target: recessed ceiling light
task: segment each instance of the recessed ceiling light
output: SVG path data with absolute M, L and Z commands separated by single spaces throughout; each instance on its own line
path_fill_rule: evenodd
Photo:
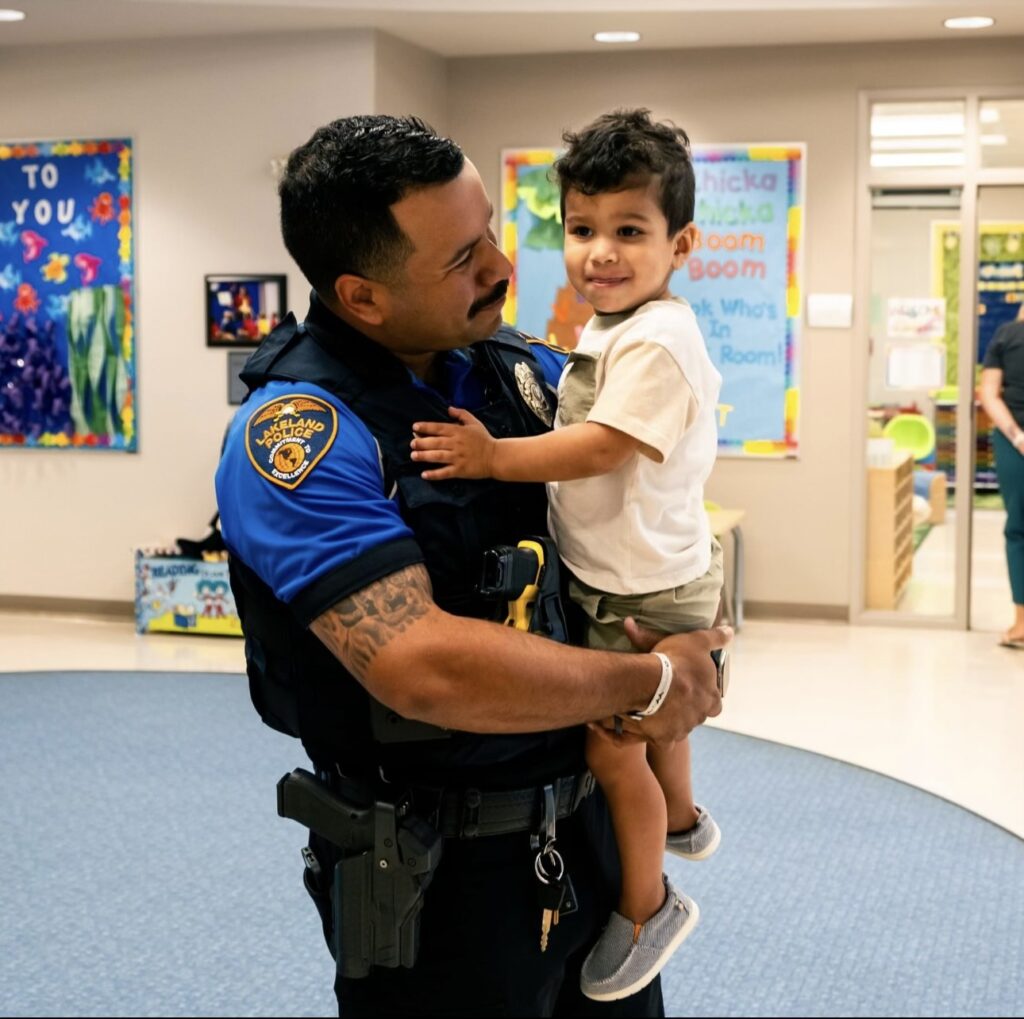
M 639 32 L 632 31 L 606 31 L 595 33 L 593 37 L 596 42 L 613 44 L 618 43 L 630 43 L 639 41 L 641 37 Z
M 987 28 L 995 24 L 995 19 L 985 16 L 972 16 L 970 17 L 956 17 L 945 19 L 943 23 L 945 28 L 952 29 L 959 29 L 963 30 Z
M 24 12 L 12 9 L 0 9 L 0 22 L 15 22 L 24 20 L 26 16 Z

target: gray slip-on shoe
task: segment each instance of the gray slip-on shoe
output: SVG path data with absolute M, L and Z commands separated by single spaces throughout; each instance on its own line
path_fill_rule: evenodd
M 666 841 L 666 851 L 683 858 L 695 861 L 709 858 L 717 849 L 721 840 L 721 832 L 717 824 L 706 809 L 696 805 L 699 815 L 696 825 L 685 831 L 669 834 Z
M 673 953 L 694 928 L 699 918 L 699 910 L 691 899 L 676 891 L 667 877 L 663 875 L 666 891 L 666 900 L 660 910 L 644 924 L 639 925 L 614 911 L 601 936 L 589 954 L 582 968 L 580 984 L 582 993 L 588 998 L 598 1001 L 616 1001 L 639 992 L 656 977 Z

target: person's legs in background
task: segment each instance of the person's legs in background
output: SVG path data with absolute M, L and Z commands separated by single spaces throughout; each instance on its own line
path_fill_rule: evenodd
M 1012 597 L 1015 608 L 1015 619 L 1013 625 L 1003 636 L 1003 642 L 1024 645 L 1024 455 L 1017 451 L 1001 432 L 994 430 L 993 440 L 996 457 L 997 476 L 1007 515 L 1004 533 L 1006 541 L 1006 554 Z

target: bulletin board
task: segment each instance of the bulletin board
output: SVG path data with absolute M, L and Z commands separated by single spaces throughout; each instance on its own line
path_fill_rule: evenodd
M 132 147 L 127 139 L 0 143 L 0 447 L 103 449 L 133 452 L 137 449 L 135 376 L 133 205 Z
M 672 293 L 687 299 L 696 313 L 712 360 L 723 377 L 719 417 L 719 454 L 744 457 L 793 457 L 798 454 L 800 325 L 804 190 L 806 154 L 803 144 L 693 147 L 696 182 L 695 222 L 700 230 L 700 242 L 672 283 Z M 526 332 L 572 347 L 593 310 L 569 286 L 563 264 L 559 192 L 549 173 L 558 151 L 538 148 L 503 151 L 501 246 L 515 268 L 504 311 L 506 322 Z
M 978 341 L 977 364 L 982 363 L 989 344 L 1000 326 L 1014 320 L 1024 296 L 1024 221 L 984 221 L 979 224 L 978 269 Z M 945 340 L 947 355 L 947 384 L 954 387 L 957 383 L 959 333 L 960 222 L 951 220 L 932 221 L 932 294 L 946 300 Z

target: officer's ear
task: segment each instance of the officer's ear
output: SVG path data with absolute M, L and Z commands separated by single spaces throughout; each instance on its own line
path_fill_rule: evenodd
M 361 323 L 372 326 L 381 326 L 387 316 L 388 302 L 388 294 L 382 283 L 351 274 L 345 274 L 336 279 L 334 285 L 334 295 L 346 318 L 350 317 Z

